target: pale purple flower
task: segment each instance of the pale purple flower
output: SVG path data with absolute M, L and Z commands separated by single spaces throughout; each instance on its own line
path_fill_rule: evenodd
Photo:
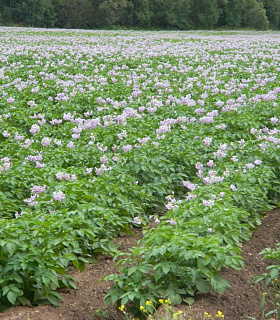
M 80 138 L 82 136 L 79 134 L 72 134 L 71 138 L 72 136 L 72 139 L 76 140 Z
M 174 209 L 174 208 L 178 208 L 178 205 L 176 205 L 172 203 L 168 203 L 164 206 L 169 210 Z
M 251 128 L 250 131 L 251 134 L 255 134 L 257 131 L 257 129 L 253 128 Z
M 262 161 L 258 159 L 254 161 L 254 162 L 255 165 L 259 165 L 263 162 Z
M 213 160 L 209 160 L 206 164 L 208 167 L 212 167 L 216 166 Z
M 3 136 L 7 138 L 10 137 L 10 133 L 6 130 L 4 130 L 2 134 Z
M 41 144 L 44 146 L 50 146 L 52 139 L 47 137 L 45 137 L 41 140 Z
M 8 102 L 6 103 L 12 104 L 14 102 L 14 98 L 10 97 L 6 100 Z
M 214 206 L 215 202 L 214 200 L 204 200 L 202 201 L 204 206 L 210 207 Z
M 267 147 L 267 145 L 265 144 L 259 144 L 259 146 L 264 152 Z
M 112 159 L 114 162 L 118 162 L 119 160 L 119 155 L 117 154 L 115 154 Z
M 226 153 L 219 149 L 218 148 L 217 152 L 214 152 L 214 156 L 217 157 L 223 158 L 226 157 Z
M 198 197 L 196 196 L 198 195 L 193 194 L 189 192 L 188 193 L 187 197 L 186 195 L 186 200 L 190 200 Z
M 40 132 L 40 126 L 35 124 L 34 123 L 31 127 L 31 130 L 30 128 L 29 132 L 34 135 L 35 134 L 39 132 Z
M 207 146 L 211 146 L 210 145 L 213 139 L 211 137 L 206 137 L 203 141 L 205 142 L 203 143 Z
M 68 181 L 71 181 L 71 177 L 70 174 L 66 173 L 63 175 L 63 178 Z
M 38 161 L 36 163 L 36 168 L 42 168 L 46 166 L 45 163 L 42 163 Z
M 16 132 L 14 138 L 16 141 L 23 140 L 24 138 L 24 136 L 18 134 L 20 133 Z
M 35 201 L 35 199 L 39 196 L 36 194 L 34 194 L 30 196 L 30 198 L 22 200 L 30 206 L 33 206 L 39 203 L 37 202 L 39 201 Z
M 55 173 L 57 174 L 55 175 L 58 180 L 61 181 L 62 181 L 63 177 L 64 174 L 61 172 L 57 172 L 59 173 Z
M 141 224 L 141 219 L 139 217 L 135 217 L 133 220 L 133 222 L 139 225 Z
M 137 138 L 137 139 L 139 143 L 143 144 L 147 143 L 150 139 L 149 135 L 148 137 L 141 138 L 143 139 Z
M 172 225 L 177 225 L 177 223 L 172 219 L 166 221 Z
M 117 135 L 120 140 L 122 140 L 127 137 L 127 133 L 126 130 L 123 130 L 122 132 Z
M 182 182 L 184 186 L 185 187 L 192 191 L 196 189 L 195 188 L 197 187 L 197 184 L 193 184 L 188 181 L 184 181 Z
M 221 108 L 224 104 L 224 102 L 219 100 L 220 101 L 217 101 L 215 105 L 219 108 Z
M 70 141 L 67 145 L 68 148 L 74 148 L 74 142 L 72 141 Z
M 43 160 L 43 157 L 41 153 L 38 153 L 38 154 L 34 156 L 32 155 L 27 156 L 26 159 L 27 160 L 34 162 Z
M 199 162 L 198 161 L 195 165 L 195 168 L 198 170 L 202 170 L 203 168 L 203 164 L 202 164 Z
M 97 176 L 99 176 L 103 173 L 112 169 L 111 167 L 106 167 L 106 165 L 104 164 L 100 164 L 102 165 L 98 168 L 95 167 L 95 172 Z
M 108 159 L 105 155 L 100 158 L 100 163 L 105 164 L 109 163 L 108 162 Z
M 125 145 L 124 147 L 123 145 L 123 150 L 124 152 L 128 152 L 132 150 L 132 146 L 130 145 Z
M 246 168 L 250 169 L 255 167 L 256 166 L 252 163 L 248 163 L 244 166 L 246 166 Z
M 65 194 L 60 190 L 53 192 L 53 199 L 56 201 L 60 201 L 64 199 L 65 198 Z
M 271 123 L 274 124 L 278 122 L 279 121 L 278 118 L 274 117 L 273 116 L 270 120 Z
M 200 123 L 204 123 L 209 124 L 214 122 L 214 120 L 213 116 L 203 116 L 205 117 L 201 117 L 199 120 Z
M 61 124 L 63 120 L 61 119 L 54 119 L 49 122 L 51 125 L 56 125 Z
M 86 168 L 86 174 L 88 175 L 92 173 L 93 169 L 94 168 Z
M 62 146 L 62 141 L 57 139 L 54 139 L 54 143 L 58 146 Z
M 11 168 L 12 164 L 11 162 L 5 162 L 3 165 L 4 169 L 7 171 Z
M 29 100 L 27 104 L 31 107 L 37 106 L 36 105 L 35 101 L 31 100 L 30 102 Z
M 232 183 L 230 186 L 230 187 L 232 191 L 237 191 L 236 185 L 235 187 Z
M 194 112 L 199 115 L 202 115 L 207 111 L 203 108 L 197 108 L 199 109 L 195 109 Z
M 219 129 L 225 130 L 226 128 L 226 124 L 223 124 L 215 126 L 218 130 Z
M 46 191 L 46 185 L 42 186 L 35 185 L 30 189 L 32 194 L 40 195 L 42 193 Z
M 40 119 L 42 120 L 38 120 L 38 123 L 42 126 L 46 124 L 46 122 L 45 118 Z
M 97 148 L 102 152 L 106 152 L 108 148 L 109 147 L 102 145 L 104 144 L 97 143 Z

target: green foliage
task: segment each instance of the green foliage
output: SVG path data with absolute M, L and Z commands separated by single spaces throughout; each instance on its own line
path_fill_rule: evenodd
M 192 26 L 196 29 L 213 29 L 217 23 L 218 21 L 219 15 L 218 4 L 217 0 L 192 0 L 192 4 L 190 14 L 190 18 L 192 22 Z
M 280 0 L 263 0 L 262 2 L 266 12 L 269 22 L 269 27 L 273 29 L 279 29 L 280 25 Z
M 266 30 L 268 26 L 275 29 L 279 29 L 279 0 L 261 0 L 263 1 L 251 0 L 247 1 L 241 0 L 179 0 L 175 1 L 167 0 L 66 0 L 20 0 L 16 1 L 4 1 L 0 4 L 1 22 L 5 24 L 15 23 L 21 25 L 40 27 L 85 28 L 113 28 L 117 26 L 137 28 L 149 28 L 164 29 L 168 28 L 184 30 L 189 29 L 212 29 L 216 27 L 223 28 L 253 28 L 259 30 Z
M 156 303 L 160 297 L 178 303 L 200 292 L 206 293 L 212 290 L 223 292 L 230 284 L 219 275 L 224 267 L 239 269 L 243 266 L 240 247 L 243 241 L 249 239 L 252 229 L 259 225 L 261 215 L 279 203 L 280 184 L 279 125 L 278 82 L 277 43 L 266 41 L 252 33 L 242 33 L 242 42 L 236 41 L 236 32 L 230 33 L 224 41 L 207 32 L 174 33 L 162 32 L 158 33 L 118 31 L 95 32 L 22 29 L 3 32 L 0 64 L 3 69 L 0 79 L 1 92 L 0 99 L 0 268 L 0 302 L 7 304 L 35 304 L 48 302 L 57 305 L 60 299 L 55 290 L 64 286 L 75 287 L 74 281 L 66 272 L 73 266 L 81 270 L 99 254 L 115 255 L 117 250 L 112 241 L 123 232 L 132 234 L 131 227 L 143 227 L 144 239 L 127 254 L 120 253 L 117 261 L 121 273 L 108 277 L 115 282 L 106 299 L 106 303 L 129 304 L 133 302 L 137 311 L 148 299 Z M 160 2 L 154 1 L 149 8 L 157 18 L 174 26 L 184 7 L 186 11 L 194 4 L 187 2 L 168 2 L 169 15 L 159 10 Z M 114 10 L 122 17 L 121 6 L 132 6 L 131 2 L 118 2 L 120 6 L 101 1 L 89 2 L 110 16 Z M 226 2 L 207 2 L 212 11 Z M 248 44 L 248 53 L 240 55 L 240 46 L 244 47 L 245 39 Z M 209 19 L 208 24 L 215 24 L 206 11 L 200 19 Z M 68 12 L 67 3 L 60 1 L 61 12 Z

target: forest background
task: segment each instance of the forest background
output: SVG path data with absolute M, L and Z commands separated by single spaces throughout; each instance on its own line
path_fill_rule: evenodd
M 227 29 L 238 29 L 242 28 L 249 29 L 265 30 L 270 29 L 280 29 L 280 0 L 0 0 L 0 25 L 11 26 L 21 26 L 55 28 L 77 28 L 81 29 L 114 28 L 159 29 L 174 29 L 181 30 L 204 29 L 212 29 L 216 28 Z

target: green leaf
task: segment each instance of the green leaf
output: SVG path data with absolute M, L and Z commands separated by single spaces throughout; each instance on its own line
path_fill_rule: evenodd
M 197 290 L 202 293 L 206 293 L 210 292 L 211 288 L 211 285 L 206 280 L 200 279 L 198 280 L 197 280 L 195 284 L 196 284 Z
M 168 274 L 168 273 L 170 270 L 170 265 L 166 264 L 165 263 L 162 267 L 162 270 L 164 274 Z
M 11 290 L 10 290 L 7 295 L 7 298 L 9 302 L 13 305 L 14 305 L 17 299 L 18 295 L 17 293 Z
M 25 305 L 29 307 L 32 307 L 32 305 L 30 301 L 31 300 L 29 300 L 26 298 L 22 296 L 19 296 L 18 298 L 19 302 L 23 305 Z
M 14 254 L 16 247 L 15 243 L 11 242 L 7 242 L 6 244 L 6 248 L 10 255 L 11 256 Z
M 182 300 L 185 302 L 190 306 L 195 302 L 194 298 L 190 297 L 188 297 Z
M 270 273 L 270 277 L 273 279 L 277 277 L 278 277 L 279 271 L 280 270 L 275 268 L 271 270 Z
M 59 295 L 60 296 L 55 295 L 52 293 L 50 293 L 46 298 L 51 304 L 58 307 L 60 304 L 60 300 L 63 298 Z

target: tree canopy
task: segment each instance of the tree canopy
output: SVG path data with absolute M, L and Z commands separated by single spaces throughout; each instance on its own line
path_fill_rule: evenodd
M 258 30 L 275 29 L 280 29 L 280 0 L 2 0 L 0 4 L 0 23 L 3 25 L 13 25 L 39 27 L 78 28 L 90 29 L 95 28 L 118 27 L 139 28 L 170 29 L 189 30 L 187 29 L 240 28 L 253 28 Z

